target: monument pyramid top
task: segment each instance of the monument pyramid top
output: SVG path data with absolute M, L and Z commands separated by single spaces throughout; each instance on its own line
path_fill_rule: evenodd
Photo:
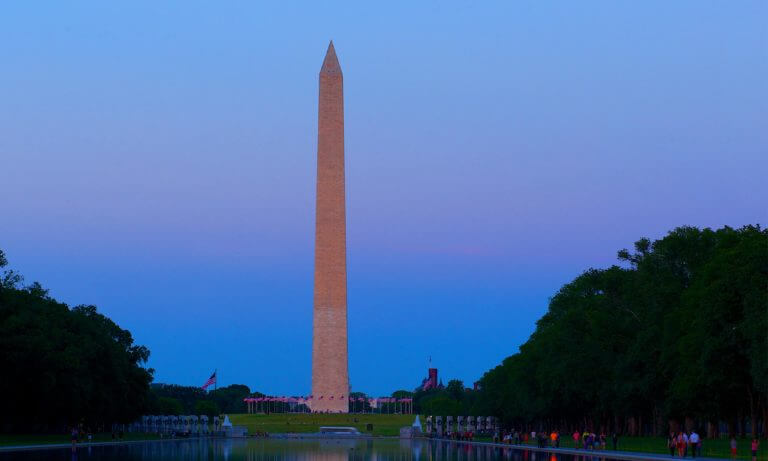
M 341 68 L 338 59 L 336 55 L 335 49 L 332 40 L 329 45 L 323 62 L 322 67 L 320 72 L 328 74 L 341 74 Z

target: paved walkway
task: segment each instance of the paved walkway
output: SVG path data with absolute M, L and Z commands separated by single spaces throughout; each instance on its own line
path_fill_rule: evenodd
M 682 459 L 704 461 L 722 461 L 727 458 L 700 457 L 694 458 L 689 457 L 685 458 L 675 457 L 663 454 L 638 452 L 605 450 L 590 450 L 570 448 L 554 448 L 550 447 L 542 448 L 530 445 L 520 445 L 486 442 L 477 442 L 455 441 L 444 439 L 431 439 L 459 443 L 469 443 L 478 445 L 525 450 L 540 452 L 566 454 L 589 457 L 590 458 L 605 458 L 629 460 L 650 461 L 657 461 L 661 460 L 665 461 L 676 460 L 682 461 Z
M 541 448 L 529 445 L 520 445 L 486 442 L 471 442 L 446 439 L 431 439 L 425 439 L 440 442 L 447 442 L 459 444 L 468 444 L 540 452 L 566 454 L 598 459 L 604 458 L 639 461 L 659 461 L 682 460 L 682 458 L 660 454 L 637 452 L 605 450 L 589 450 L 569 448 Z M 197 438 L 166 438 L 157 439 L 105 442 L 80 443 L 75 446 L 79 448 L 98 446 L 120 445 L 153 442 L 187 441 L 199 439 Z M 59 444 L 47 444 L 12 446 L 0 446 L 0 452 L 18 451 L 25 450 L 58 449 L 72 447 L 71 443 L 63 443 Z M 691 458 L 683 458 L 689 460 L 694 459 L 700 461 L 722 461 L 729 458 L 719 458 L 703 457 Z
M 90 442 L 80 442 L 74 446 L 78 448 L 82 448 L 99 446 L 122 445 L 153 442 L 186 441 L 203 439 L 196 437 L 194 438 L 172 438 L 154 439 L 122 441 Z M 49 444 L 21 445 L 11 446 L 0 446 L 0 452 L 19 451 L 34 450 L 53 449 L 72 448 L 72 443 L 51 443 Z M 214 437 L 206 437 L 210 439 Z

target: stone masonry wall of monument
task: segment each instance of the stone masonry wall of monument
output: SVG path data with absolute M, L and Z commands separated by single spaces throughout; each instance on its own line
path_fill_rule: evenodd
M 348 362 L 346 266 L 346 225 L 345 202 L 343 78 L 332 42 L 328 49 L 319 77 L 317 176 L 313 335 L 312 387 L 312 412 L 347 412 L 349 395 Z

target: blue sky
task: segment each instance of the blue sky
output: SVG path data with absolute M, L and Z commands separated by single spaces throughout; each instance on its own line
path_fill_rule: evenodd
M 73 2 L 15 2 L 0 6 L 0 108 L 0 243 L 15 268 L 49 288 L 53 296 L 71 304 L 94 304 L 150 348 L 157 381 L 199 385 L 217 367 L 222 384 L 244 383 L 259 391 L 280 395 L 309 393 L 310 380 L 317 76 L 328 41 L 333 38 L 345 76 L 348 219 L 350 374 L 352 388 L 378 395 L 415 386 L 425 374 L 429 355 L 444 379 L 455 377 L 471 383 L 526 341 L 555 290 L 585 269 L 614 264 L 616 251 L 643 237 L 657 238 L 676 226 L 764 225 L 768 208 L 768 61 L 767 2 L 761 1 L 418 2 L 350 3 L 270 2 Z

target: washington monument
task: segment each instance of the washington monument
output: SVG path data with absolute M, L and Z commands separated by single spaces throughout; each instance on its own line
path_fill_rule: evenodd
M 344 143 L 343 78 L 332 41 L 326 53 L 319 76 L 318 137 L 317 162 L 316 217 L 312 373 L 312 399 L 311 408 L 313 412 L 348 412 L 349 387 L 348 368 L 346 259 L 345 174 Z

